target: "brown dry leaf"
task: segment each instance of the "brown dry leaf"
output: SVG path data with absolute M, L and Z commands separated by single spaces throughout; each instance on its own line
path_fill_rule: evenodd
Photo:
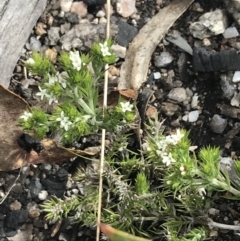
M 186 11 L 188 7 L 194 0 L 175 0 L 166 7 L 160 10 L 139 32 L 130 45 L 126 55 L 125 61 L 122 66 L 120 72 L 120 77 L 118 87 L 118 89 L 139 89 L 146 80 L 147 75 L 149 67 L 150 60 L 153 52 L 161 40 L 165 35 L 169 29 L 180 16 Z
M 20 148 L 17 142 L 17 138 L 22 134 L 22 128 L 18 125 L 19 117 L 23 114 L 26 109 L 30 109 L 26 101 L 12 92 L 0 85 L 0 145 L 0 171 L 5 171 L 15 169 L 21 167 L 23 163 L 27 164 L 25 159 L 27 152 Z
M 69 161 L 71 158 L 76 157 L 76 153 L 75 155 L 69 148 L 69 150 L 60 146 L 58 146 L 54 140 L 45 138 L 47 139 L 43 139 L 41 142 L 44 148 L 39 154 L 34 151 L 30 151 L 32 152 L 26 156 L 27 163 L 28 162 L 33 164 L 44 163 L 61 163 L 65 161 Z
M 129 90 L 113 90 L 108 93 L 107 106 L 108 108 L 112 108 L 116 106 L 118 104 L 119 96 L 120 94 L 122 98 L 127 100 L 131 99 L 136 100 L 138 95 L 136 90 L 131 89 L 127 89 Z M 103 96 L 99 96 L 98 102 L 98 106 L 102 107 L 103 101 Z
M 69 152 L 69 151 L 58 146 L 57 145 L 54 140 L 48 139 L 44 139 L 42 142 L 44 148 L 39 154 L 34 151 L 32 151 L 29 153 L 18 146 L 17 139 L 23 132 L 22 128 L 18 125 L 19 117 L 23 114 L 26 109 L 30 109 L 26 101 L 17 95 L 0 85 L 0 126 L 0 171 L 8 171 L 12 170 L 17 169 L 29 163 L 41 163 L 45 162 L 54 163 L 60 163 L 64 161 L 67 161 L 71 158 L 77 156 L 73 153 Z
M 50 48 L 45 51 L 45 56 L 49 59 L 51 59 L 49 60 L 53 63 L 56 63 L 57 59 L 57 50 L 54 48 Z
M 120 95 L 134 100 L 137 100 L 138 94 L 136 90 L 130 89 L 126 89 L 128 90 L 119 90 Z

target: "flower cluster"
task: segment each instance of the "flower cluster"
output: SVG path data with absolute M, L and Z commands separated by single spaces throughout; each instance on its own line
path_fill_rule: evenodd
M 157 137 L 158 138 L 154 140 L 152 139 L 148 139 L 143 145 L 145 152 L 149 153 L 150 152 L 155 152 L 155 155 L 161 159 L 162 163 L 166 165 L 167 166 L 169 166 L 176 161 L 172 155 L 171 150 L 180 142 L 184 135 L 184 134 L 181 130 L 177 129 L 175 134 L 167 135 L 168 136 L 161 135 Z

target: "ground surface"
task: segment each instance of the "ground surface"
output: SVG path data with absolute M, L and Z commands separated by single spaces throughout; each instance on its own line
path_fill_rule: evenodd
M 225 74 L 231 77 L 231 71 L 202 72 L 198 73 L 193 71 L 192 57 L 172 43 L 167 43 L 163 40 L 159 45 L 154 53 L 149 69 L 149 77 L 156 73 L 162 74 L 160 79 L 149 78 L 142 88 L 151 88 L 154 92 L 154 98 L 148 105 L 155 107 L 161 118 L 165 118 L 166 131 L 174 130 L 177 126 L 190 131 L 190 135 L 193 145 L 200 147 L 211 145 L 221 146 L 222 156 L 239 155 L 239 128 L 236 128 L 234 135 L 230 135 L 230 131 L 234 129 L 240 120 L 229 115 L 222 115 L 222 111 L 218 104 L 227 104 L 231 110 L 230 99 L 225 98 L 221 83 L 221 76 Z M 56 194 L 71 193 L 76 186 L 73 181 L 68 187 L 58 177 L 64 178 L 73 173 L 77 166 L 77 162 L 67 162 L 61 166 L 55 165 L 43 164 L 24 168 L 20 178 L 5 201 L 0 206 L 0 240 L 32 240 L 36 241 L 45 240 L 72 240 L 94 240 L 95 230 L 83 227 L 79 224 L 69 226 L 67 222 L 63 223 L 59 231 L 55 236 L 51 237 L 53 225 L 49 225 L 43 218 L 44 214 L 40 212 L 39 206 L 43 201 L 39 199 L 39 192 L 46 189 L 49 194 Z M 46 50 L 54 47 L 58 52 L 69 44 L 80 50 L 86 50 L 93 40 L 101 36 L 101 30 L 96 30 L 92 37 L 81 35 L 81 45 L 76 40 L 75 44 L 67 42 L 66 37 L 70 30 L 79 20 L 76 14 L 69 13 L 63 17 L 59 17 L 60 12 L 59 3 L 53 0 L 49 3 L 38 24 L 43 26 L 37 32 L 35 28 L 29 38 L 29 42 L 25 45 L 21 59 L 27 59 L 31 51 L 41 48 Z M 172 1 L 165 0 L 159 1 L 148 0 L 144 1 L 137 1 L 137 15 L 133 18 L 123 18 L 115 12 L 112 18 L 116 25 L 119 20 L 123 26 L 121 31 L 113 31 L 113 38 L 121 45 L 126 47 L 142 26 L 157 13 L 159 9 L 167 5 Z M 209 1 L 199 0 L 192 5 L 177 21 L 172 28 L 178 30 L 191 46 L 201 46 L 205 40 L 199 40 L 193 37 L 189 31 L 189 24 L 196 21 L 202 14 L 218 8 L 222 9 L 226 8 L 222 1 Z M 218 199 L 214 207 L 221 211 L 215 221 L 222 223 L 231 224 L 239 219 L 239 202 Z M 24 80 L 22 63 L 20 60 L 13 74 L 10 89 L 27 99 L 32 106 L 38 102 L 34 95 L 34 88 L 22 88 L 20 82 Z M 233 47 L 238 51 L 236 43 L 240 42 L 239 37 L 227 40 L 221 35 L 211 36 L 207 39 L 214 50 L 227 49 Z M 4 195 L 17 176 L 19 170 L 7 173 L 0 173 L 0 190 Z M 169 91 L 179 86 L 185 90 L 189 89 L 189 100 L 183 101 L 172 100 L 168 97 Z M 226 127 L 222 133 L 215 133 L 210 124 L 215 113 L 219 115 L 227 121 Z M 221 241 L 240 240 L 240 236 L 231 231 L 218 230 L 218 234 L 210 239 Z M 165 66 L 157 67 L 155 57 L 164 51 L 170 53 L 173 61 Z M 98 24 L 91 23 L 97 20 L 96 15 L 102 6 L 89 8 L 86 18 L 90 20 L 90 25 L 97 29 Z M 195 110 L 199 110 L 199 117 L 193 122 L 184 120 L 188 113 Z M 235 26 L 239 29 L 232 16 L 228 13 L 229 26 Z M 191 102 L 192 95 L 197 95 L 199 103 L 192 107 Z M 183 67 L 179 67 L 178 62 L 180 57 L 184 58 Z M 21 228 L 24 232 L 25 237 L 20 237 L 17 230 Z M 120 59 L 116 67 L 120 67 L 124 59 Z M 50 176 L 57 176 L 53 181 Z M 27 210 L 32 210 L 30 216 Z M 54 189 L 52 185 L 59 186 Z M 90 27 L 85 27 L 87 32 Z M 123 35 L 125 30 L 128 35 Z M 38 35 L 39 40 L 35 39 Z

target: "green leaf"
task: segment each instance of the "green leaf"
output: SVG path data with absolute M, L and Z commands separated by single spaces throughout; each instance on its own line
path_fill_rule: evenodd
M 100 224 L 100 228 L 103 233 L 112 241 L 152 241 L 149 239 L 147 239 L 135 236 L 122 231 L 116 229 L 111 227 L 111 226 L 101 223 Z

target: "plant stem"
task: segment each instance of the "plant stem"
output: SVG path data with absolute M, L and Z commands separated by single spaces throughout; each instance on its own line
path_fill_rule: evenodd
M 212 219 L 208 218 L 208 225 L 210 229 L 214 228 L 225 229 L 229 230 L 240 231 L 240 226 L 232 225 L 225 224 L 214 222 Z
M 240 197 L 240 191 L 239 191 L 231 186 L 218 180 L 215 177 L 213 180 L 212 178 L 212 183 L 210 183 L 214 186 L 220 187 L 224 190 L 230 192 L 234 195 L 238 197 Z

